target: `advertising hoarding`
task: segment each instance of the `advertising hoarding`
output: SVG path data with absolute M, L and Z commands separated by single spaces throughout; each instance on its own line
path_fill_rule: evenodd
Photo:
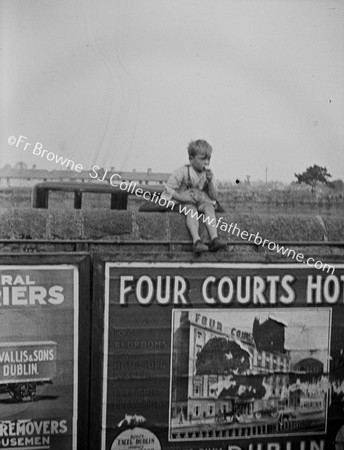
M 102 420 L 99 430 L 101 450 L 132 449 L 161 449 L 298 450 L 338 448 L 344 416 L 343 405 L 344 373 L 343 369 L 344 327 L 343 313 L 344 285 L 343 265 L 336 265 L 335 273 L 327 274 L 298 264 L 168 263 L 108 263 L 104 267 L 104 306 L 97 312 L 103 316 L 104 330 L 101 338 L 103 346 L 102 356 L 97 356 L 103 367 L 102 384 L 100 413 Z
M 41 257 L 41 264 L 6 264 L 0 266 L 0 312 L 1 316 L 0 339 L 0 449 L 23 449 L 76 450 L 80 447 L 78 441 L 78 425 L 86 422 L 78 416 L 78 405 L 80 401 L 79 370 L 80 357 L 83 361 L 83 366 L 87 368 L 87 358 L 81 354 L 79 359 L 80 344 L 79 335 L 80 267 L 76 264 L 48 264 L 49 257 Z M 82 313 L 84 325 L 88 329 L 87 310 Z M 88 395 L 83 380 L 81 390 L 87 402 Z M 32 260 L 38 261 L 37 256 L 32 256 Z M 74 256 L 68 260 L 77 260 Z M 88 381 L 88 373 L 84 376 Z

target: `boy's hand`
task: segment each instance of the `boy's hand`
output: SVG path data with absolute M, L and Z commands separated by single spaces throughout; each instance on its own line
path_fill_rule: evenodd
M 206 169 L 206 177 L 207 181 L 211 181 L 212 180 L 214 175 L 212 171 L 210 170 L 212 169 Z

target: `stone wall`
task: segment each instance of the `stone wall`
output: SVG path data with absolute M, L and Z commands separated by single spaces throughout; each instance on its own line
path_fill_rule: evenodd
M 261 237 L 310 256 L 322 256 L 323 261 L 342 261 L 344 254 L 344 216 L 335 217 L 281 214 L 269 215 L 256 213 L 246 214 L 235 213 L 222 215 L 223 227 L 232 223 L 232 231 L 236 225 L 235 235 L 219 229 L 219 234 L 228 241 L 228 250 L 200 256 L 193 255 L 190 237 L 185 224 L 185 217 L 173 212 L 157 213 L 146 213 L 135 211 L 115 211 L 108 209 L 75 210 L 16 208 L 2 208 L 0 212 L 0 252 L 73 252 L 78 251 L 119 253 L 127 259 L 131 260 L 143 258 L 147 260 L 163 258 L 175 258 L 189 260 L 220 261 L 237 261 L 242 260 L 295 262 L 297 261 L 240 238 L 237 234 L 244 230 L 255 235 L 258 233 Z M 201 234 L 206 242 L 208 239 L 205 227 L 201 223 Z
M 185 216 L 174 212 L 156 212 L 122 211 L 106 209 L 78 210 L 16 208 L 1 208 L 0 213 L 0 239 L 6 239 L 101 239 L 110 240 L 115 239 L 126 240 L 181 241 L 190 239 L 185 223 Z M 313 216 L 307 215 L 276 214 L 272 216 L 257 213 L 243 214 L 237 212 L 217 214 L 217 218 L 222 216 L 223 229 L 228 228 L 225 224 L 237 224 L 237 228 L 254 234 L 258 232 L 264 238 L 275 241 L 344 241 L 344 217 L 340 216 L 330 217 L 317 215 Z M 234 234 L 223 231 L 218 227 L 219 235 L 231 241 L 242 241 L 242 239 Z

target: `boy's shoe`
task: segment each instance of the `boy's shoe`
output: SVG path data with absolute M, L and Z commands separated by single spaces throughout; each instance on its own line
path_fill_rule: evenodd
M 216 237 L 209 243 L 209 251 L 214 252 L 218 251 L 218 250 L 227 248 L 227 242 Z
M 208 246 L 206 246 L 199 238 L 193 245 L 193 252 L 198 254 L 209 251 Z

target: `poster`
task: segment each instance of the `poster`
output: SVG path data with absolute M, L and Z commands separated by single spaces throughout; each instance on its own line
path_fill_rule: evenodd
M 26 449 L 73 450 L 77 449 L 78 388 L 78 267 L 70 265 L 63 265 L 0 266 L 0 273 L 0 401 L 0 449 Z
M 173 311 L 172 370 L 169 434 L 171 440 L 205 439 L 241 436 L 251 436 L 255 431 L 268 436 L 283 435 L 325 433 L 328 393 L 328 378 L 324 375 L 329 372 L 330 352 L 330 332 L 331 310 L 327 308 L 277 310 L 267 308 L 264 312 L 240 309 L 231 311 L 201 309 Z
M 200 263 L 129 263 L 109 262 L 105 265 L 102 403 L 101 450 L 135 449 L 288 450 L 325 450 L 340 445 L 344 418 L 343 406 L 344 390 L 344 308 L 344 266 L 336 264 L 334 273 L 329 274 L 298 264 Z

